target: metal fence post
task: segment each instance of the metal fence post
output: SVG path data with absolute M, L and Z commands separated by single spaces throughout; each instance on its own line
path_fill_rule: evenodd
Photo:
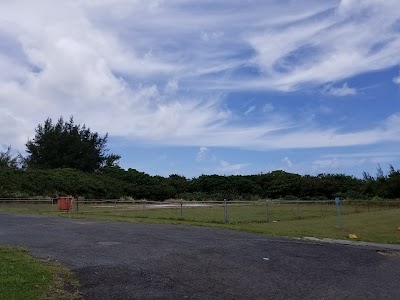
M 322 218 L 323 216 L 323 205 L 322 207 L 323 203 L 322 205 L 323 202 L 320 202 L 320 213 Z
M 343 229 L 342 216 L 341 217 L 342 213 L 340 198 L 338 197 L 336 197 L 335 200 L 335 202 L 337 210 L 338 220 L 339 228 L 342 229 Z
M 269 211 L 268 200 L 265 201 L 266 207 L 266 222 L 269 223 Z
M 227 223 L 228 221 L 228 215 L 227 206 L 227 202 L 225 198 L 224 200 L 224 223 Z
M 145 216 L 145 201 L 147 200 L 142 200 L 142 215 Z

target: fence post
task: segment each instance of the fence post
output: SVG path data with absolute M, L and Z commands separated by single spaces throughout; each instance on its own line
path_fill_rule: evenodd
M 389 200 L 387 198 L 386 203 L 387 210 L 389 210 Z
M 356 201 L 356 213 L 358 213 L 358 200 L 354 200 Z
M 181 199 L 180 206 L 180 216 L 183 220 L 183 199 Z
M 142 200 L 142 212 L 143 218 L 145 215 L 145 201 L 147 200 Z
M 117 203 L 117 199 L 115 199 L 114 202 L 114 211 L 116 211 Z
M 266 208 L 266 222 L 269 223 L 269 211 L 268 200 L 265 200 Z
M 323 216 L 323 209 L 322 202 L 320 202 L 320 212 L 322 218 Z
M 342 229 L 343 229 L 343 226 L 341 214 L 342 214 L 340 198 L 338 197 L 336 197 L 335 200 L 335 202 L 337 210 L 338 220 L 339 228 Z
M 367 212 L 370 212 L 370 209 L 369 200 L 367 200 Z
M 76 202 L 76 211 L 79 211 L 79 197 L 77 197 Z
M 224 223 L 227 223 L 228 221 L 228 215 L 227 206 L 227 202 L 225 198 L 224 200 Z

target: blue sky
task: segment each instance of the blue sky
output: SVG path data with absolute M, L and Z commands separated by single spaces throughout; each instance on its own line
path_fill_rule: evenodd
M 175 173 L 191 177 L 203 174 L 252 174 L 280 169 L 301 174 L 344 173 L 360 177 L 365 170 L 374 174 L 378 163 L 385 169 L 391 164 L 400 169 L 400 27 L 400 2 L 396 0 L 349 0 L 335 1 L 297 0 L 198 1 L 164 0 L 104 0 L 38 1 L 17 0 L 0 2 L 0 147 L 2 151 L 9 145 L 23 153 L 27 139 L 34 137 L 34 128 L 48 117 L 54 118 L 74 116 L 75 120 L 102 134 L 109 133 L 109 149 L 122 156 L 121 166 L 164 176 Z

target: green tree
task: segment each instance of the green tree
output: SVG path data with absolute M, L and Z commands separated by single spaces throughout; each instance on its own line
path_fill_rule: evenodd
M 182 194 L 186 192 L 189 186 L 189 183 L 185 176 L 183 176 L 176 174 L 171 174 L 168 179 L 168 184 L 174 188 L 175 188 L 177 193 L 180 194 Z
M 60 168 L 71 168 L 80 170 L 86 172 L 94 172 L 105 166 L 115 166 L 120 158 L 120 155 L 111 154 L 107 154 L 108 150 L 106 148 L 108 134 L 102 137 L 97 133 L 93 132 L 84 125 L 82 126 L 74 124 L 73 116 L 67 123 L 61 116 L 55 125 L 49 117 L 42 126 L 40 123 L 36 129 L 35 139 L 28 141 L 26 145 L 28 154 L 26 161 L 27 168 L 49 169 Z
M 0 152 L 0 168 L 6 168 L 17 169 L 19 165 L 20 167 L 21 162 L 21 158 L 20 155 L 14 156 L 11 153 L 11 147 L 9 146 L 5 152 L 1 151 Z
M 400 196 L 400 170 L 395 170 L 393 166 L 391 164 L 390 166 L 390 170 L 387 177 L 387 183 L 388 197 L 391 198 L 399 198 Z

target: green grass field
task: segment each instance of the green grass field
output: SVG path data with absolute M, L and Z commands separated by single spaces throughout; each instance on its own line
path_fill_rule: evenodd
M 1 246 L 0 249 L 0 299 L 15 300 L 19 300 L 54 299 L 58 300 L 65 299 L 80 299 L 79 293 L 76 290 L 77 283 L 73 278 L 70 272 L 60 265 L 46 261 L 40 261 L 29 256 L 27 251 L 19 249 Z M 64 289 L 67 285 L 71 287 L 74 292 L 69 292 Z
M 224 223 L 223 206 L 197 207 L 183 208 L 182 213 L 180 208 L 145 209 L 135 208 L 137 209 L 118 207 L 114 209 L 80 207 L 84 211 L 57 214 L 65 217 L 98 219 L 120 221 L 157 223 L 170 224 L 184 224 L 224 228 L 261 233 L 276 236 L 329 238 L 346 239 L 350 233 L 356 234 L 361 241 L 400 244 L 400 232 L 398 228 L 400 224 L 400 209 L 391 207 L 379 206 L 367 208 L 358 206 L 356 211 L 355 205 L 342 206 L 342 220 L 343 228 L 339 227 L 336 208 L 334 205 L 304 204 L 298 206 L 291 204 L 276 204 L 268 206 L 268 216 L 269 222 L 266 222 L 267 210 L 266 206 L 257 204 L 242 205 L 229 205 L 228 210 L 228 223 Z
M 357 235 L 358 240 L 381 243 L 400 244 L 400 231 L 398 228 L 400 225 L 400 208 L 393 210 L 388 210 L 376 211 L 368 213 L 349 214 L 342 217 L 343 228 L 339 228 L 337 216 L 332 216 L 295 220 L 291 220 L 267 224 L 263 223 L 238 224 L 237 226 L 227 226 L 233 229 L 243 230 L 253 232 L 257 232 L 275 236 L 308 237 L 348 239 L 348 234 L 352 233 Z
M 57 212 L 55 205 L 47 204 L 25 204 L 17 203 L 0 204 L 0 211 L 10 211 L 26 213 L 40 213 L 67 217 L 136 222 L 179 224 L 183 224 L 226 228 L 267 234 L 273 236 L 310 237 L 347 239 L 350 232 L 357 235 L 359 240 L 374 242 L 400 244 L 400 213 L 399 202 L 373 203 L 360 202 L 342 203 L 342 218 L 343 228 L 339 228 L 336 206 L 331 202 L 297 203 L 269 203 L 267 208 L 266 202 L 229 203 L 227 211 L 227 223 L 224 223 L 224 206 L 220 203 L 207 203 L 200 207 L 192 207 L 184 204 L 181 210 L 178 202 L 176 207 L 162 208 L 153 204 L 127 203 L 119 203 L 115 206 L 111 203 L 102 203 L 79 203 L 79 212 L 75 204 L 70 212 Z

